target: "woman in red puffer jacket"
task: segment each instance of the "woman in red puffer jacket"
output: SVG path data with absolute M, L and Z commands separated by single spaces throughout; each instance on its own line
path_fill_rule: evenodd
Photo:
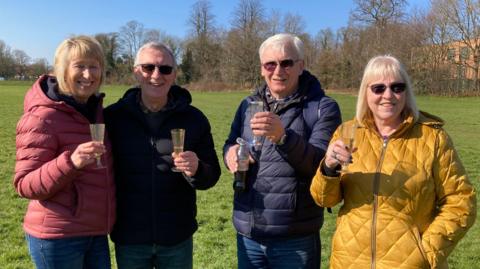
M 16 146 L 16 160 L 14 184 L 19 195 L 30 200 L 23 225 L 30 253 L 37 268 L 66 268 L 70 269 L 93 268 L 110 268 L 110 261 L 107 235 L 111 230 L 115 217 L 115 194 L 112 170 L 112 161 L 109 141 L 105 139 L 104 143 L 92 141 L 89 124 L 94 123 L 103 123 L 102 94 L 97 93 L 103 79 L 104 58 L 101 46 L 95 39 L 85 36 L 76 36 L 63 41 L 57 49 L 55 55 L 54 71 L 55 77 L 46 75 L 39 78 L 27 93 L 24 102 L 24 113 L 17 125 Z M 101 158 L 102 167 L 98 168 L 94 157 Z

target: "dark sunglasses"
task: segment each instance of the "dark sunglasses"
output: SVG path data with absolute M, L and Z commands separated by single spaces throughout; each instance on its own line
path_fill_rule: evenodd
M 407 84 L 398 82 L 399 83 L 393 83 L 389 85 L 381 84 L 374 84 L 370 86 L 371 91 L 375 94 L 380 94 L 384 93 L 387 88 L 387 87 L 391 89 L 391 91 L 397 94 L 400 93 L 404 92 L 406 88 L 406 85 Z
M 150 73 L 149 74 L 154 72 L 155 68 L 158 68 L 159 72 L 164 75 L 168 75 L 172 73 L 173 69 L 173 67 L 172 66 L 164 65 L 146 64 L 141 64 L 137 65 L 140 66 L 143 72 L 148 73 Z
M 271 72 L 275 71 L 275 70 L 279 64 L 281 68 L 286 69 L 287 69 L 293 66 L 298 60 L 286 59 L 279 62 L 272 61 L 264 63 L 262 66 L 268 71 Z

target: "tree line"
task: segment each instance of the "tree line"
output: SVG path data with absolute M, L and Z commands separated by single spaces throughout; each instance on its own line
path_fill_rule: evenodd
M 333 32 L 330 28 L 321 29 L 314 35 L 304 32 L 306 24 L 301 15 L 272 10 L 267 11 L 260 0 L 238 0 L 232 13 L 229 28 L 221 27 L 216 23 L 211 4 L 208 0 L 199 0 L 192 5 L 187 21 L 189 34 L 183 39 L 167 34 L 162 29 L 148 29 L 139 21 L 129 21 L 116 32 L 95 34 L 96 38 L 104 48 L 106 59 L 106 75 L 108 83 L 132 83 L 131 69 L 136 52 L 143 43 L 150 41 L 160 41 L 166 43 L 172 50 L 178 62 L 178 84 L 188 84 L 191 89 L 215 90 L 252 88 L 262 82 L 259 69 L 258 47 L 267 37 L 280 32 L 296 33 L 305 43 L 305 67 L 318 77 L 325 89 L 358 89 L 365 64 L 373 55 L 390 54 L 399 58 L 406 66 L 414 82 L 415 90 L 419 93 L 441 95 L 480 95 L 480 4 L 478 0 L 431 0 L 429 10 L 412 10 L 407 14 L 408 0 L 355 0 L 347 25 Z M 0 39 L 0 78 L 31 78 L 47 72 L 49 68 L 45 59 L 31 60 L 27 54 L 20 50 L 12 50 Z

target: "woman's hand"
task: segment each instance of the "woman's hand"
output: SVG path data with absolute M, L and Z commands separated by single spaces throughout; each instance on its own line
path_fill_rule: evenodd
M 184 173 L 189 177 L 193 177 L 196 173 L 199 165 L 199 160 L 195 152 L 190 151 L 186 151 L 178 154 L 172 153 L 173 160 L 174 162 L 174 166 L 180 171 Z
M 70 158 L 73 164 L 76 169 L 80 169 L 94 162 L 96 157 L 101 155 L 105 153 L 106 151 L 104 144 L 101 142 L 91 141 L 78 145 L 71 155 Z
M 356 151 L 356 147 L 351 151 L 348 149 L 344 142 L 340 139 L 339 139 L 330 144 L 327 150 L 325 158 L 325 165 L 330 169 L 334 169 L 339 165 L 349 163 L 353 162 L 352 161 L 351 154 Z

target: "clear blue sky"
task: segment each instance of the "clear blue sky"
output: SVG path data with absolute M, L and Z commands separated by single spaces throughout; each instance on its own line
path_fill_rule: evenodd
M 86 34 L 90 35 L 100 33 L 118 32 L 128 21 L 135 20 L 143 24 L 146 29 L 158 29 L 168 34 L 183 38 L 188 34 L 187 20 L 195 0 L 156 0 L 151 1 L 143 0 L 95 0 L 49 0 L 2 0 L 0 4 L 0 38 L 12 49 L 20 49 L 27 53 L 32 59 L 46 58 L 51 64 L 56 46 L 64 39 L 73 34 Z M 262 3 L 267 13 L 277 10 L 284 14 L 288 12 L 302 16 L 306 26 L 306 31 L 312 35 L 317 34 L 319 30 L 327 28 L 334 30 L 347 25 L 349 15 L 353 7 L 353 0 L 263 0 Z M 235 0 L 210 0 L 216 25 L 228 29 L 230 28 L 230 16 L 239 2 Z M 409 9 L 414 7 L 425 8 L 430 0 L 409 0 Z

